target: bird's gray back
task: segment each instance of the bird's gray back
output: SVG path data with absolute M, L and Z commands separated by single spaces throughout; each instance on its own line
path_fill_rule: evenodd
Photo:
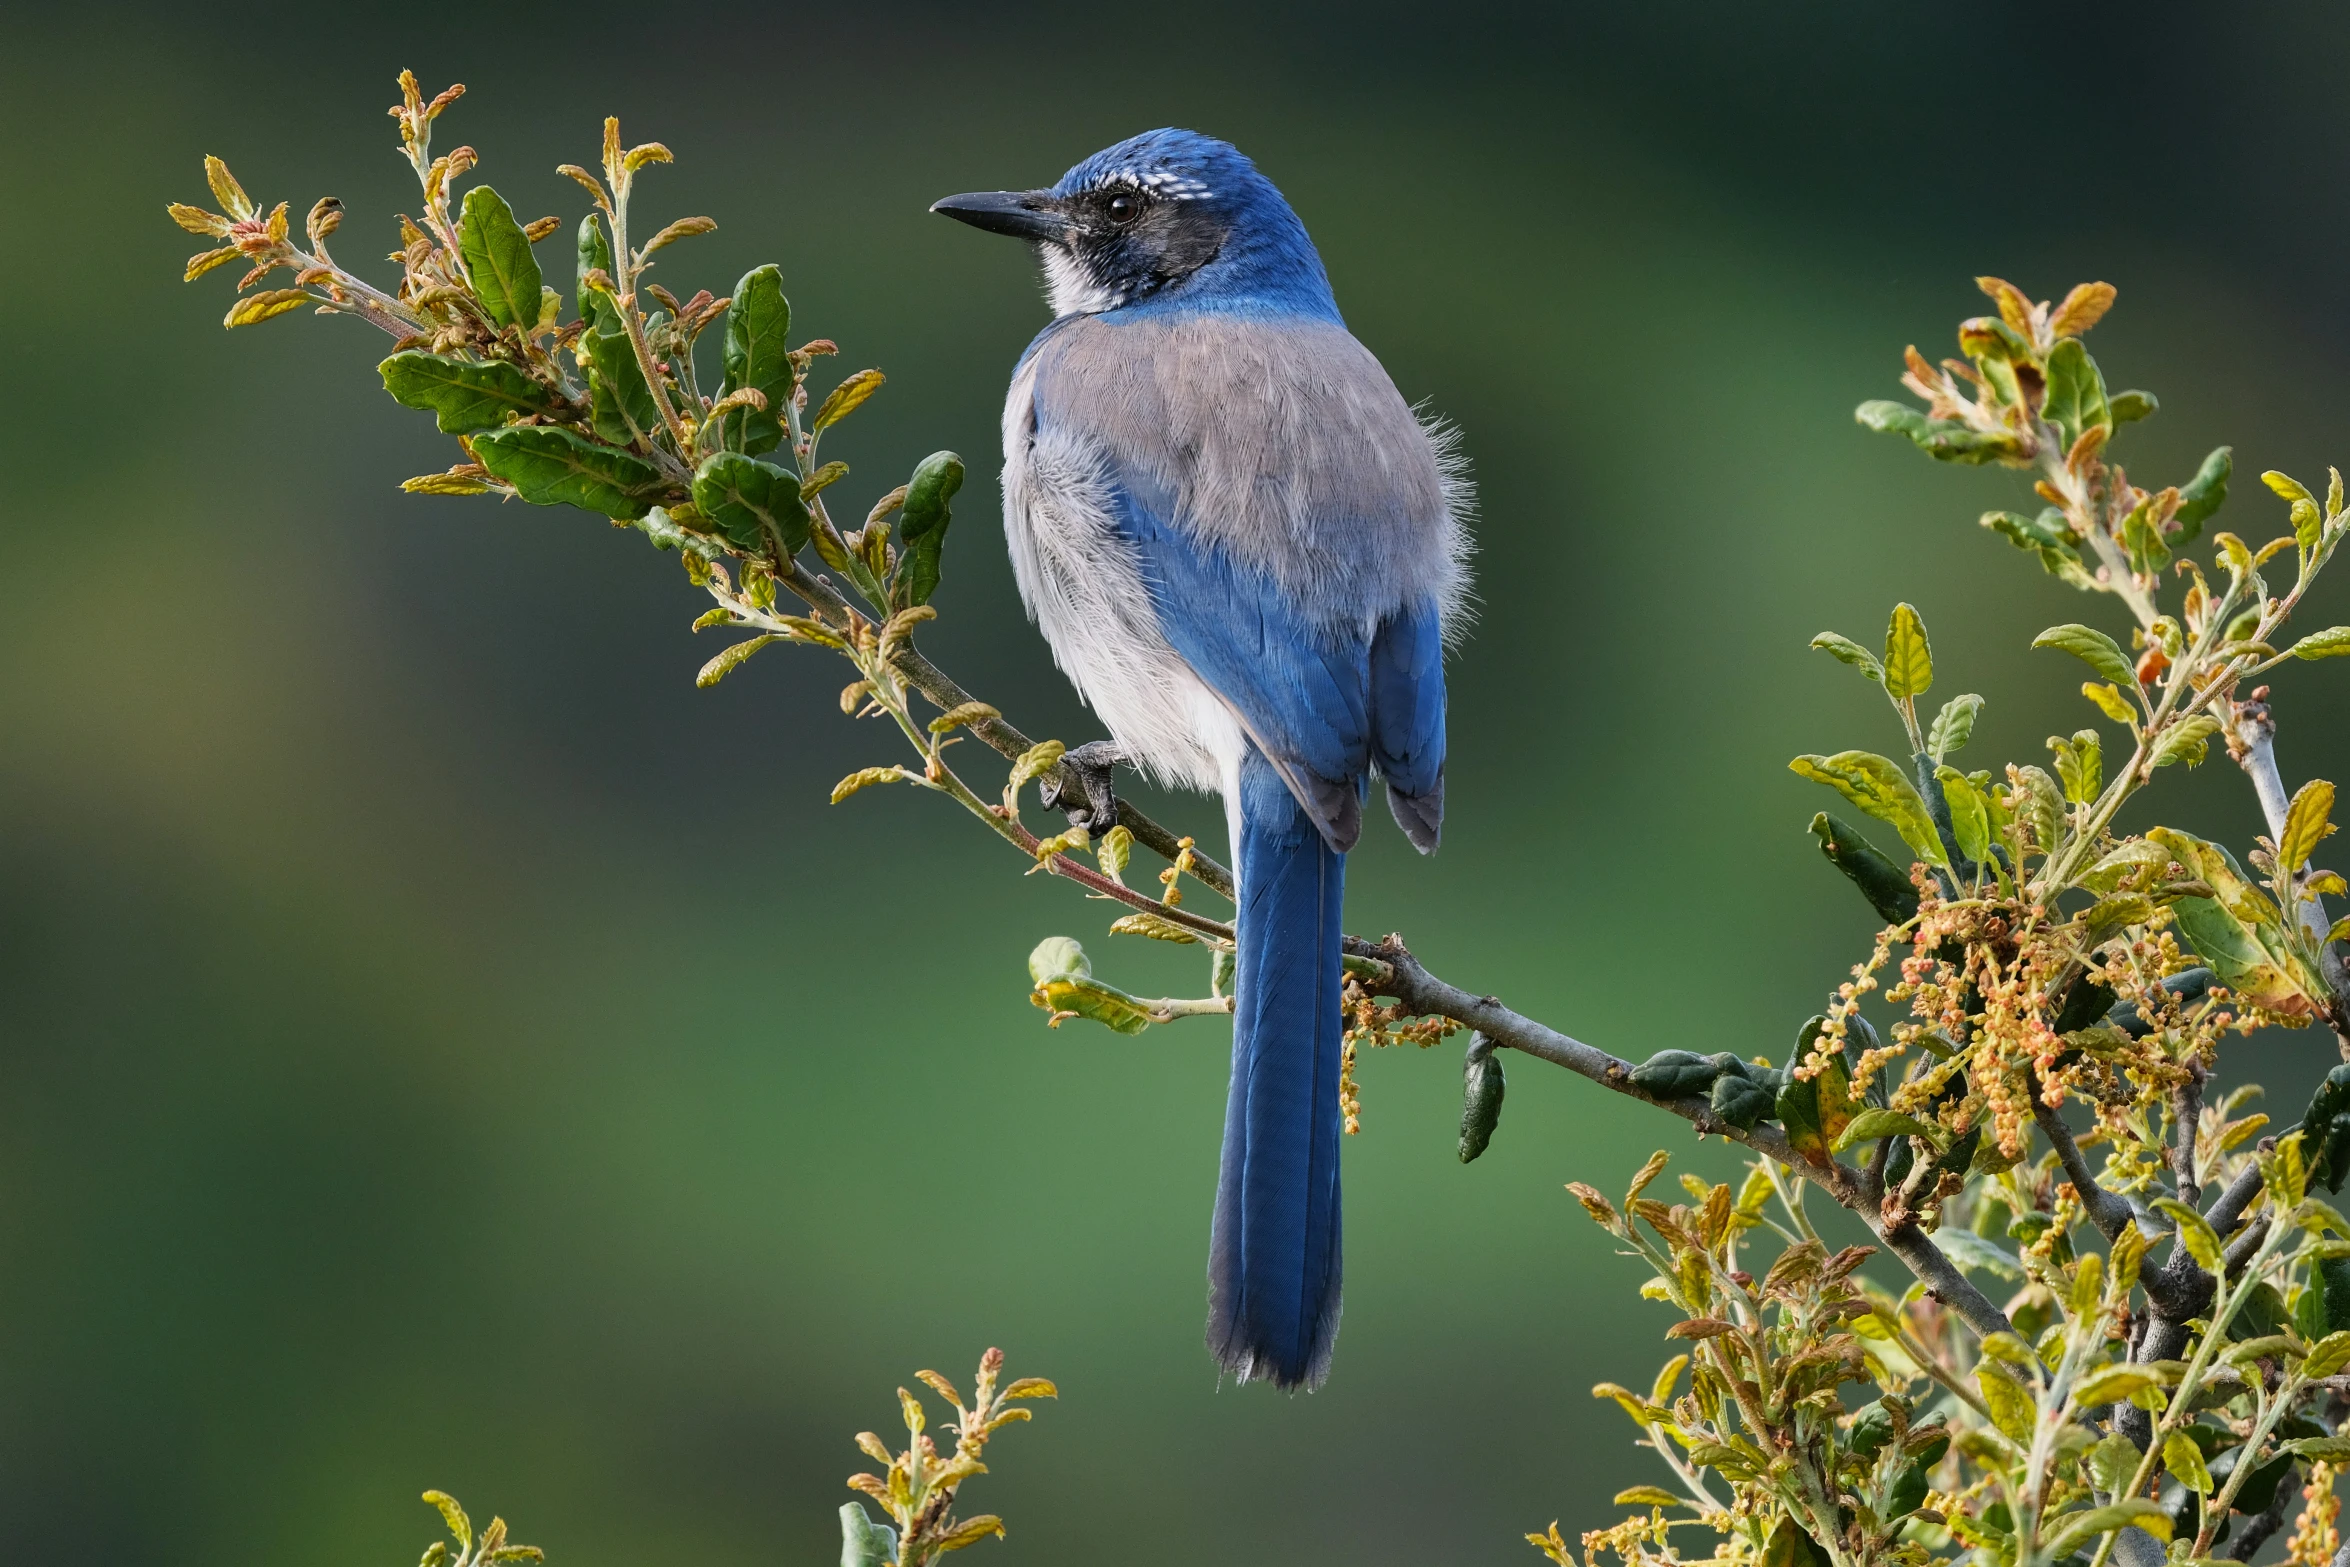
M 1126 319 L 1097 316 L 1063 320 L 1040 339 L 1027 370 L 1038 420 L 1098 443 L 1131 493 L 1165 523 L 1273 578 L 1293 601 L 1366 626 L 1423 594 L 1452 609 L 1462 592 L 1464 540 L 1437 445 L 1376 359 L 1340 325 L 1317 319 L 1149 313 Z

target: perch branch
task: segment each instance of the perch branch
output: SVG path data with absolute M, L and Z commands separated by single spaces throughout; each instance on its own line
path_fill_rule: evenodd
M 1506 1008 L 1495 997 L 1474 995 L 1434 976 L 1393 936 L 1376 943 L 1348 937 L 1347 952 L 1382 966 L 1367 988 L 1398 1000 L 1413 1014 L 1443 1016 L 1477 1029 L 1495 1042 L 1565 1068 L 1613 1091 L 1656 1106 L 1689 1122 L 1702 1135 L 1717 1135 L 1746 1146 L 1802 1176 L 1859 1217 L 1935 1296 L 1981 1334 L 2014 1330 L 2005 1315 L 1965 1277 L 1911 1217 L 1889 1222 L 1868 1200 L 1864 1173 L 1831 1158 L 1815 1162 L 1801 1155 L 1778 1130 L 1761 1124 L 1745 1130 L 1730 1125 L 1701 1097 L 1666 1098 L 1649 1092 L 1633 1082 L 1631 1064 Z

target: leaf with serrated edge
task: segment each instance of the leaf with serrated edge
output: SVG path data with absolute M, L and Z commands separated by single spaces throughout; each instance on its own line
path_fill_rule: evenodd
M 377 366 L 387 392 L 402 406 L 435 413 L 437 427 L 443 434 L 469 434 L 498 427 L 513 416 L 547 408 L 550 396 L 518 368 L 501 362 L 467 362 L 412 349 L 388 357 Z

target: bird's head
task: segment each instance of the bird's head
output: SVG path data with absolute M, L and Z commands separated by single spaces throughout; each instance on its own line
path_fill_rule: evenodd
M 963 194 L 942 199 L 930 209 L 988 231 L 1028 240 L 1038 245 L 1055 314 L 1097 314 L 1160 299 L 1189 299 L 1203 306 L 1256 307 L 1336 316 L 1325 272 L 1302 224 L 1274 185 L 1230 143 L 1189 131 L 1164 128 L 1123 141 L 1082 161 L 1049 188 Z

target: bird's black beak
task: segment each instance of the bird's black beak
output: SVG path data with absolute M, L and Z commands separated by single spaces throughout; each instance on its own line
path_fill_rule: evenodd
M 934 203 L 929 209 L 986 231 L 1034 241 L 1065 242 L 1071 229 L 1063 202 L 1048 190 L 1017 192 L 978 192 L 950 196 Z

